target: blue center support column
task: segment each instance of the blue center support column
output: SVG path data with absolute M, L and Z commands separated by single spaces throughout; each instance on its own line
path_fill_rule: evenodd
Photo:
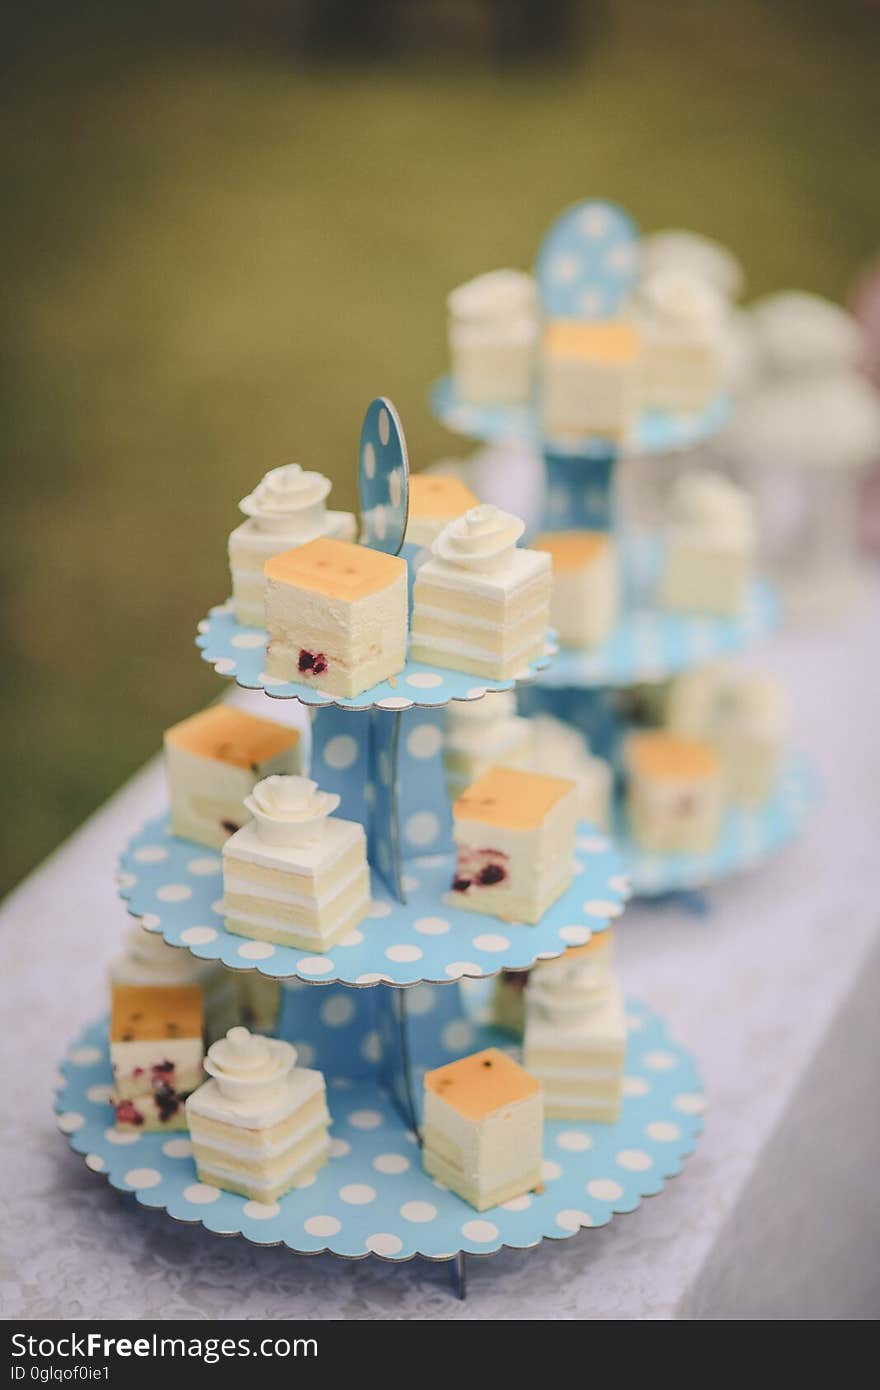
M 542 530 L 576 530 L 613 531 L 615 523 L 615 504 L 614 477 L 618 451 L 611 442 L 601 441 L 592 446 L 585 443 L 581 453 L 558 452 L 549 441 L 543 446 L 546 480 L 545 507 Z

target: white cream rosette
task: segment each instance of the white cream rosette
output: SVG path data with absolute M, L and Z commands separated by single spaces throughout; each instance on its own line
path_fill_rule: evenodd
M 472 508 L 446 526 L 431 546 L 433 554 L 444 562 L 467 569 L 486 572 L 501 567 L 513 552 L 525 529 L 525 524 L 521 519 L 490 504 L 482 504 Z
M 255 1034 L 240 1025 L 230 1029 L 225 1036 L 210 1047 L 204 1062 L 205 1071 L 215 1080 L 223 1097 L 243 1108 L 259 1108 L 283 1090 L 284 1083 L 297 1061 L 297 1050 L 289 1043 Z
M 528 987 L 528 1005 L 549 1021 L 559 1019 L 568 1022 L 584 1016 L 601 1003 L 607 991 L 614 983 L 614 973 L 604 961 L 591 961 L 588 957 L 567 961 L 553 961 L 548 968 L 538 967 L 530 972 Z
M 719 336 L 726 317 L 725 303 L 721 295 L 710 285 L 685 271 L 663 270 L 648 277 L 640 288 L 640 305 L 649 322 L 670 330 L 693 331 Z
M 260 530 L 307 535 L 318 534 L 325 511 L 325 501 L 331 489 L 331 481 L 318 472 L 303 470 L 299 464 L 289 464 L 275 468 L 266 473 L 254 491 L 242 500 L 239 505 L 241 511 L 256 522 Z
M 731 541 L 753 544 L 757 538 L 753 504 L 749 495 L 722 475 L 709 471 L 684 473 L 676 482 L 673 497 L 673 513 L 676 523 L 701 526 L 716 536 L 729 537 Z
M 449 294 L 447 302 L 449 311 L 453 319 L 464 323 L 527 326 L 531 329 L 535 322 L 537 311 L 537 290 L 533 277 L 524 272 L 512 269 L 498 269 L 481 275 L 458 287 Z
M 321 839 L 325 821 L 339 807 L 340 797 L 336 794 L 322 792 L 314 781 L 297 775 L 274 775 L 259 781 L 245 801 L 245 807 L 255 819 L 259 836 L 266 844 L 296 846 L 311 844 Z

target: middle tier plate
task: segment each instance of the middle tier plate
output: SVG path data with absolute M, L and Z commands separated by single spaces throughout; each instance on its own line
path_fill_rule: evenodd
M 572 945 L 582 944 L 621 913 L 631 890 L 623 872 L 623 859 L 607 839 L 585 824 L 578 826 L 576 870 L 571 886 L 536 925 L 506 922 L 496 917 L 460 909 L 444 901 L 453 877 L 454 856 L 445 852 L 406 860 L 403 883 L 407 904 L 397 902 L 374 872 L 370 914 L 360 927 L 323 954 L 229 934 L 223 920 L 221 854 L 171 834 L 168 814 L 149 820 L 132 839 L 121 856 L 119 883 L 130 912 L 172 946 L 188 948 L 201 959 L 218 959 L 232 969 L 254 969 L 274 979 L 297 977 L 308 982 L 369 986 L 382 982 L 401 986 L 494 976 L 501 968 L 526 969 L 540 956 L 553 957 Z

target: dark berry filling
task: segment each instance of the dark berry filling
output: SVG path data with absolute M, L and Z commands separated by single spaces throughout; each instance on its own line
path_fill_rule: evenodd
M 118 1123 L 130 1124 L 137 1126 L 141 1125 L 145 1122 L 143 1116 L 139 1114 L 131 1100 L 124 1100 L 117 1103 L 115 1107 L 116 1119 Z
M 499 864 L 493 863 L 484 867 L 480 872 L 477 879 L 478 883 L 483 886 L 488 886 L 496 884 L 504 880 L 507 876 L 506 872 Z
M 308 675 L 321 675 L 327 668 L 327 657 L 321 653 L 313 653 L 301 648 L 298 660 L 298 669 L 301 674 Z
M 465 892 L 470 886 L 472 880 L 456 877 L 453 882 L 453 890 L 459 892 Z
M 228 836 L 237 832 L 240 827 L 237 823 L 231 820 L 221 820 L 221 826 Z

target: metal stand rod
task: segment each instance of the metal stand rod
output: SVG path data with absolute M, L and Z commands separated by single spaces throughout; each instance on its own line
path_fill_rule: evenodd
M 466 1267 L 466 1253 L 461 1250 L 450 1262 L 451 1283 L 456 1297 L 461 1301 L 465 1301 L 467 1294 Z
M 401 1063 L 404 1091 L 410 1127 L 415 1134 L 420 1148 L 422 1144 L 422 1138 L 414 1096 L 408 1032 L 407 1024 L 406 989 L 400 989 L 398 1007 Z

